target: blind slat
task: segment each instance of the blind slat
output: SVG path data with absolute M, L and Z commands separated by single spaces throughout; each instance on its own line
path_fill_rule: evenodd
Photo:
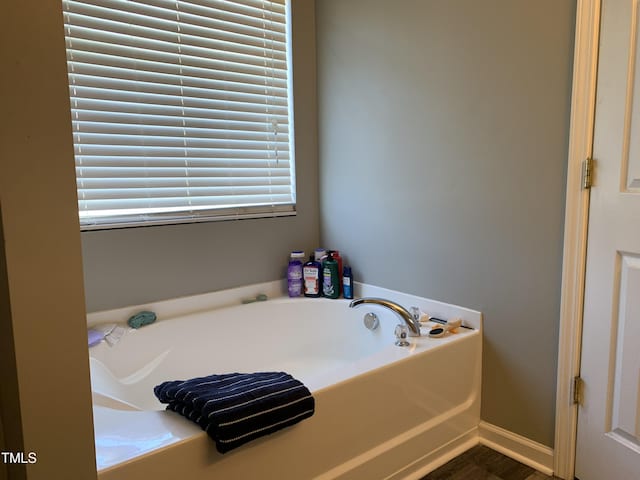
M 126 156 L 122 155 L 117 157 L 94 155 L 90 156 L 76 155 L 83 165 L 76 164 L 76 170 L 79 176 L 84 172 L 96 167 L 105 168 L 111 168 L 121 170 L 125 176 L 128 168 L 167 168 L 171 167 L 184 168 L 187 163 L 190 168 L 269 168 L 273 169 L 280 168 L 291 168 L 286 154 L 278 158 L 269 159 L 264 157 L 252 158 L 245 157 L 235 158 L 230 157 L 206 158 L 199 158 L 195 157 L 189 158 L 174 156 L 155 157 L 149 156 L 142 157 Z
M 201 119 L 189 119 L 183 122 L 190 126 L 185 127 L 177 123 L 168 123 L 168 118 L 160 117 L 161 123 L 153 123 L 154 118 L 146 118 L 144 122 L 136 124 L 123 122 L 118 124 L 116 120 L 128 120 L 121 117 L 105 117 L 103 121 L 82 120 L 82 131 L 86 133 L 101 133 L 128 134 L 132 132 L 143 135 L 159 135 L 174 136 L 227 138 L 238 139 L 243 138 L 269 140 L 273 132 L 272 126 L 259 123 L 254 124 L 247 122 L 237 122 L 233 124 L 228 124 L 218 120 L 201 121 Z M 278 128 L 280 132 L 288 133 L 288 126 L 279 124 Z M 73 121 L 74 128 L 80 128 L 80 121 Z
M 188 65 L 202 63 L 208 61 L 223 61 L 229 64 L 252 65 L 262 68 L 265 64 L 270 68 L 286 70 L 286 57 L 280 52 L 270 53 L 269 57 L 264 57 L 264 48 L 251 52 L 243 52 L 224 50 L 207 46 L 191 45 L 185 42 L 185 37 L 177 34 L 172 38 L 166 41 L 150 40 L 127 36 L 117 36 L 109 41 L 78 37 L 68 43 L 68 50 L 72 53 L 90 50 L 96 53 L 108 53 L 115 54 L 120 57 L 143 58 L 170 63 L 177 63 L 179 55 L 181 64 Z
M 123 85 L 114 85 L 114 81 L 101 87 L 73 85 L 70 89 L 72 96 L 89 96 L 94 99 L 127 102 L 133 102 L 150 103 L 160 105 L 170 105 L 212 107 L 218 106 L 222 104 L 231 106 L 236 104 L 239 109 L 246 110 L 265 111 L 271 108 L 282 115 L 286 114 L 288 104 L 287 97 L 282 97 L 276 93 L 265 92 L 265 94 L 245 94 L 215 90 L 197 89 L 189 87 L 171 86 L 160 86 L 143 84 L 148 90 L 144 92 L 134 91 L 129 83 L 129 90 L 116 89 Z
M 189 184 L 203 186 L 226 186 L 230 185 L 249 186 L 259 186 L 264 184 L 266 179 L 264 170 L 254 170 L 252 173 L 238 172 L 242 175 L 232 175 L 218 176 L 215 171 L 208 172 L 211 176 L 202 173 L 198 176 L 193 176 L 189 178 Z M 185 184 L 185 179 L 171 175 L 165 177 L 159 176 L 148 176 L 144 175 L 139 177 L 113 178 L 109 178 L 110 183 L 116 188 L 146 188 L 149 184 L 169 186 L 181 186 Z M 82 182 L 82 186 L 88 190 L 93 188 L 97 189 L 102 187 L 103 183 L 103 179 L 94 177 L 77 181 Z M 268 172 L 270 181 L 280 184 L 288 180 L 285 172 L 280 176 L 276 175 L 275 172 Z
M 185 203 L 182 196 L 170 197 L 150 197 L 138 198 L 116 199 L 103 198 L 95 200 L 79 200 L 79 204 L 85 207 L 80 211 L 103 210 L 118 210 L 122 213 L 132 213 L 127 211 L 129 210 L 145 208 L 151 210 L 160 208 L 165 209 L 169 208 L 187 210 L 194 207 L 207 208 L 218 208 L 226 205 L 239 206 L 247 205 L 269 204 L 274 201 L 278 204 L 287 203 L 288 192 L 277 192 L 274 186 L 273 190 L 250 196 L 250 202 L 242 191 L 235 195 L 224 193 L 217 196 L 199 196 L 190 195 Z M 99 215 L 100 211 L 92 213 Z
M 287 116 L 274 114 L 270 116 L 270 122 L 265 122 L 264 116 L 259 113 L 248 111 L 233 111 L 208 108 L 190 107 L 183 108 L 164 105 L 141 104 L 132 102 L 120 102 L 116 105 L 111 102 L 93 99 L 83 99 L 73 98 L 74 106 L 71 110 L 73 120 L 78 120 L 85 115 L 94 117 L 100 115 L 113 115 L 128 116 L 137 115 L 142 120 L 150 117 L 156 122 L 160 119 L 166 118 L 167 125 L 174 124 L 175 118 L 185 118 L 185 124 L 187 119 L 195 119 L 199 121 L 214 121 L 227 118 L 229 122 L 242 123 L 242 122 L 261 123 L 271 129 L 271 124 L 275 121 L 280 125 L 286 125 L 288 120 Z M 112 108 L 117 106 L 117 111 Z
M 184 65 L 174 65 L 138 59 L 130 59 L 107 55 L 95 54 L 91 56 L 81 52 L 75 55 L 75 60 L 68 57 L 68 62 L 70 73 L 85 73 L 107 78 L 118 78 L 118 74 L 124 78 L 131 77 L 149 80 L 161 81 L 166 75 L 182 77 L 184 82 L 200 79 L 228 82 L 229 86 L 235 88 L 237 84 L 262 85 L 272 85 L 276 87 L 287 87 L 287 78 L 276 71 L 269 78 L 265 78 L 262 72 L 244 72 L 225 70 L 212 70 L 207 68 Z M 69 55 L 74 52 L 67 50 Z M 70 77 L 71 81 L 76 78 Z
M 140 69 L 144 71 L 186 74 L 193 70 L 196 75 L 201 69 L 210 70 L 216 70 L 244 78 L 248 76 L 259 77 L 268 82 L 271 78 L 286 79 L 286 71 L 282 68 L 269 68 L 270 59 L 266 57 L 264 65 L 257 63 L 252 64 L 239 62 L 232 62 L 225 58 L 208 58 L 175 54 L 141 49 L 137 50 L 123 47 L 107 48 L 96 48 L 94 52 L 90 54 L 83 50 L 68 46 L 67 51 L 68 59 L 74 62 L 80 62 L 126 68 Z M 100 47 L 105 47 L 101 43 Z

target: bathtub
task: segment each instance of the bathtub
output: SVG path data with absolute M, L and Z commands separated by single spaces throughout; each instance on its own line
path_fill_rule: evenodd
M 89 315 L 89 325 L 121 321 L 144 308 L 158 312 L 159 321 L 138 330 L 129 330 L 113 347 L 104 342 L 90 349 L 90 358 L 97 465 L 100 480 L 152 478 L 156 480 L 182 478 L 197 479 L 401 479 L 418 478 L 476 443 L 480 409 L 481 353 L 481 316 L 478 312 L 368 285 L 356 285 L 356 296 L 380 296 L 443 318 L 459 317 L 471 328 L 440 338 L 412 337 L 410 347 L 395 347 L 394 329 L 400 319 L 391 311 L 372 304 L 350 309 L 347 300 L 284 298 L 280 281 L 205 295 Z M 302 381 L 312 392 L 317 403 L 314 416 L 294 426 L 249 443 L 223 455 L 217 452 L 214 444 L 198 426 L 163 407 L 153 395 L 153 387 L 166 380 L 185 379 L 221 372 L 286 371 Z M 368 311 L 378 315 L 381 324 L 374 331 L 366 328 L 362 319 Z M 267 292 L 269 301 L 240 305 L 240 299 Z

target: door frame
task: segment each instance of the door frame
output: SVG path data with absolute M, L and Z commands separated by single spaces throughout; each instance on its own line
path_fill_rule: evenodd
M 559 333 L 554 454 L 554 474 L 565 479 L 574 479 L 578 406 L 572 404 L 572 393 L 573 378 L 579 374 L 581 350 L 589 202 L 589 190 L 582 188 L 582 161 L 592 156 L 595 115 L 598 54 L 601 7 L 601 0 L 577 0 L 576 12 L 574 58 L 566 192 L 561 299 Z

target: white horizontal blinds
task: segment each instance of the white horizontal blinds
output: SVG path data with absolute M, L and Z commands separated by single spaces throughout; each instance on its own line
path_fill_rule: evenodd
M 287 43 L 287 12 L 284 0 L 189 0 L 63 0 L 80 216 L 83 229 L 150 223 L 168 223 L 211 218 L 276 215 L 295 210 L 294 168 L 290 134 L 291 128 Z

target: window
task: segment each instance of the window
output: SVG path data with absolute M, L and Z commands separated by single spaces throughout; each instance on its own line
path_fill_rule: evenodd
M 63 0 L 80 220 L 82 230 L 235 218 L 287 215 L 295 214 L 295 181 L 292 126 L 291 77 L 288 42 L 288 3 L 282 0 Z

